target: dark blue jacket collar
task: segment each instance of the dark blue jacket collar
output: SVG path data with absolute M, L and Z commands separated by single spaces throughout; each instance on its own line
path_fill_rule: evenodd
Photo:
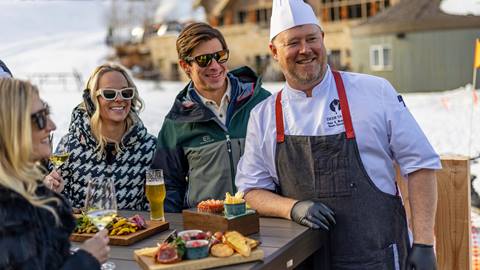
M 200 98 L 194 89 L 193 81 L 190 81 L 184 89 L 178 94 L 174 104 L 167 117 L 175 121 L 184 122 L 201 122 L 214 120 L 216 116 L 201 102 Z M 231 85 L 231 91 L 230 102 L 227 111 L 227 115 L 226 126 L 228 127 L 231 119 L 235 111 L 239 108 L 252 97 L 259 81 L 259 79 L 252 70 L 247 67 L 242 67 L 226 73 Z

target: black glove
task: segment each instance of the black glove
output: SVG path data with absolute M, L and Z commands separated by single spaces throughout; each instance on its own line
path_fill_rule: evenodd
M 407 262 L 407 270 L 433 270 L 437 269 L 436 264 L 436 260 L 433 248 L 433 245 L 429 245 L 419 244 L 414 243 L 408 257 Z
M 322 229 L 329 230 L 335 223 L 334 213 L 332 210 L 322 203 L 309 200 L 305 200 L 296 202 L 292 208 L 290 213 L 291 219 L 302 225 L 315 229 L 324 228 Z

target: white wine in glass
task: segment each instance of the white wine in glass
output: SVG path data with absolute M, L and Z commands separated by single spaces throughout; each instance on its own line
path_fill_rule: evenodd
M 90 220 L 99 230 L 103 230 L 116 216 L 117 212 L 113 210 L 92 210 L 88 212 L 87 213 L 87 214 Z
M 100 230 L 104 229 L 113 219 L 117 214 L 117 206 L 116 195 L 114 185 L 112 179 L 105 179 L 101 180 L 98 179 L 94 180 L 90 180 L 88 183 L 85 202 L 85 212 L 95 226 Z M 115 269 L 115 263 L 108 261 L 102 265 L 102 270 L 110 270 Z
M 53 165 L 55 169 L 57 169 L 62 165 L 63 165 L 68 158 L 69 158 L 70 154 L 69 152 L 61 152 L 59 153 L 55 153 L 50 156 L 49 159 Z

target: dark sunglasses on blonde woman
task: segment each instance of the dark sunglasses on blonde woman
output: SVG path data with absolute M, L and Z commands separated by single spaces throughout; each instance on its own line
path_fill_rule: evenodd
M 38 129 L 42 130 L 46 127 L 48 119 L 48 117 L 50 114 L 50 109 L 48 105 L 49 104 L 44 103 L 44 108 L 36 112 L 31 114 L 31 118 L 33 122 L 37 127 Z
M 132 87 L 128 87 L 119 90 L 115 89 L 105 88 L 103 89 L 99 89 L 97 96 L 101 95 L 105 100 L 114 101 L 117 97 L 119 93 L 121 97 L 121 98 L 125 100 L 129 100 L 133 99 L 135 90 L 136 89 Z
M 193 57 L 185 57 L 185 61 L 190 64 L 193 61 L 197 63 L 200 67 L 206 67 L 211 63 L 212 59 L 214 59 L 220 64 L 224 63 L 228 60 L 229 56 L 229 52 L 228 48 L 223 50 L 209 54 L 205 54 Z

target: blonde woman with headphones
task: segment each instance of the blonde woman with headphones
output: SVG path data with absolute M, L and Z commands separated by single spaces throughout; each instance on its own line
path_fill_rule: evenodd
M 138 115 L 143 106 L 139 93 L 130 75 L 124 67 L 113 63 L 107 63 L 97 67 L 90 77 L 83 95 L 83 102 L 73 110 L 71 121 L 68 134 L 63 137 L 57 147 L 57 151 L 68 151 L 70 155 L 68 161 L 61 166 L 58 171 L 54 170 L 45 179 L 47 186 L 52 186 L 54 190 L 61 191 L 64 185 L 63 193 L 71 202 L 74 207 L 80 208 L 84 206 L 85 192 L 89 179 L 113 179 L 117 196 L 118 210 L 148 210 L 144 189 L 145 172 L 149 168 L 156 145 L 156 138 L 148 133 Z
M 109 252 L 107 230 L 103 230 L 85 242 L 81 249 L 74 254 L 70 254 L 70 246 L 69 237 L 75 226 L 75 220 L 71 213 L 71 208 L 67 201 L 60 195 L 53 192 L 42 184 L 41 180 L 43 176 L 37 165 L 38 161 L 48 158 L 51 154 L 50 133 L 57 128 L 49 116 L 49 108 L 40 98 L 36 87 L 27 82 L 9 78 L 0 78 L 0 269 L 37 269 L 41 270 L 64 269 L 100 269 L 100 264 L 107 260 Z

